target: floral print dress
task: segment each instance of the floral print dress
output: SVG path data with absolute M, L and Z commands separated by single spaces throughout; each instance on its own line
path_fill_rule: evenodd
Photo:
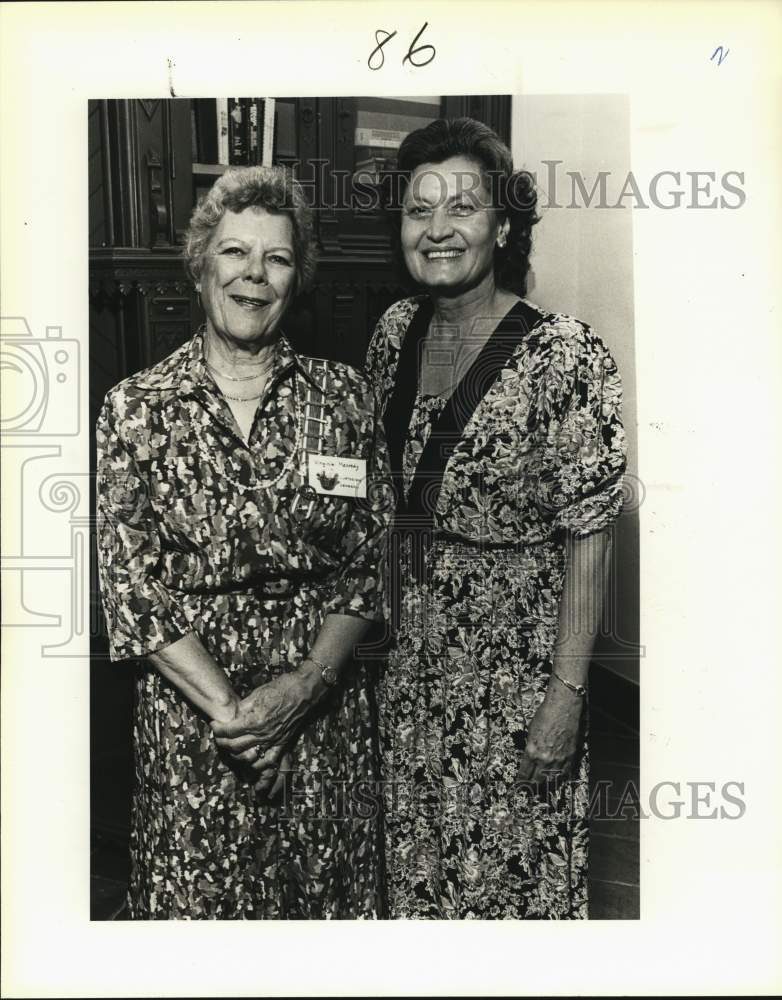
M 544 696 L 550 675 L 565 571 L 567 533 L 582 537 L 608 528 L 621 511 L 625 442 L 620 416 L 621 386 L 616 366 L 602 341 L 582 322 L 528 304 L 541 320 L 520 342 L 475 409 L 446 465 L 436 508 L 426 582 L 418 582 L 402 565 L 403 585 L 396 646 L 389 658 L 380 694 L 381 738 L 386 795 L 385 848 L 390 916 L 398 918 L 586 918 L 588 763 L 585 745 L 576 779 L 539 797 L 523 786 L 517 773 L 529 723 Z M 366 361 L 384 409 L 393 393 L 401 345 L 422 298 L 398 301 L 380 318 Z M 418 393 L 403 454 L 402 487 L 409 492 L 418 459 L 447 400 Z
M 108 393 L 97 427 L 99 568 L 112 660 L 142 659 L 193 630 L 224 671 L 240 696 L 301 663 L 327 614 L 348 614 L 376 621 L 382 617 L 384 556 L 389 515 L 372 502 L 374 480 L 386 476 L 387 457 L 372 390 L 364 376 L 346 365 L 301 358 L 283 337 L 247 444 L 205 366 L 202 332 L 161 363 L 122 382 Z M 136 790 L 132 807 L 130 913 L 134 919 L 213 918 L 231 919 L 376 917 L 381 911 L 377 810 L 359 807 L 347 791 L 377 781 L 377 728 L 371 667 L 357 663 L 293 746 L 294 776 L 287 796 L 273 805 L 256 792 L 251 774 L 218 751 L 206 718 L 149 664 L 138 663 L 134 730 Z M 307 448 L 366 461 L 369 500 L 320 493 L 306 487 Z M 302 405 L 317 400 L 324 423 L 302 427 Z M 314 426 L 322 428 L 318 442 L 303 434 Z

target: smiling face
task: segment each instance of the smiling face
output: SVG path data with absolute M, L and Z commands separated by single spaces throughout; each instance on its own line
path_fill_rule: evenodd
M 437 164 L 423 164 L 413 170 L 402 207 L 401 242 L 405 263 L 413 279 L 436 292 L 447 294 L 468 290 L 493 279 L 494 248 L 499 234 L 507 229 L 507 222 L 501 223 L 498 213 L 492 206 L 479 163 L 465 156 L 456 156 Z
M 227 210 L 216 227 L 204 256 L 199 286 L 209 331 L 236 342 L 268 342 L 273 336 L 293 296 L 296 283 L 296 273 L 292 224 L 287 215 L 270 213 L 262 208 L 249 207 L 238 213 Z

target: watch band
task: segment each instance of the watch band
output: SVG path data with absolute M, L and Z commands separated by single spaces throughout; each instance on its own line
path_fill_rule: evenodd
M 325 664 L 317 658 L 311 655 L 309 655 L 305 658 L 320 668 L 321 672 L 321 677 L 324 683 L 329 687 L 335 687 L 339 681 L 339 674 L 334 666 Z
M 585 697 L 587 693 L 587 690 L 585 686 L 580 684 L 575 684 L 561 677 L 557 672 L 552 670 L 552 675 L 558 679 L 562 684 L 578 696 L 581 697 Z

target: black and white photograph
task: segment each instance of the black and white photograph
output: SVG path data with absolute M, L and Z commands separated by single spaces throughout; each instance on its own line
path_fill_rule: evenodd
M 769 799 L 779 738 L 772 712 L 780 691 L 769 627 L 779 587 L 772 570 L 778 343 L 772 332 L 782 228 L 773 179 L 782 168 L 773 41 L 782 42 L 782 10 L 772 3 L 727 4 L 709 26 L 704 3 L 680 3 L 678 22 L 643 3 L 606 4 L 291 3 L 98 3 L 1 5 L 5 132 L 19 141 L 3 149 L 2 453 L 3 470 L 4 815 L 4 996 L 488 995 L 773 993 L 781 972 L 771 941 L 779 928 L 778 807 Z M 731 941 L 742 959 L 728 974 L 712 966 Z M 47 154 L 33 125 L 49 103 Z M 52 958 L 33 959 L 38 924 Z
M 587 218 L 593 163 L 611 164 L 610 177 L 628 176 L 628 102 L 598 95 L 590 99 L 493 97 L 141 99 L 90 103 L 91 426 L 96 423 L 96 554 L 106 632 L 95 640 L 92 673 L 92 882 L 95 919 L 633 919 L 638 917 L 638 790 L 637 501 L 627 469 L 629 419 L 617 354 L 633 397 L 632 248 L 629 224 L 600 227 L 574 212 L 570 231 L 545 223 L 581 194 Z M 611 282 L 593 260 L 592 238 L 610 246 Z M 614 351 L 594 328 L 605 325 Z

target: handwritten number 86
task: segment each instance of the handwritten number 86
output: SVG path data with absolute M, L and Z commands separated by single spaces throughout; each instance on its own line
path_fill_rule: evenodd
M 415 47 L 429 23 L 425 22 L 411 44 L 409 49 L 402 61 L 402 65 L 408 62 L 414 67 L 419 68 L 427 65 L 434 59 L 436 51 L 433 45 L 426 44 Z M 375 30 L 375 37 L 377 45 L 370 55 L 368 61 L 368 67 L 374 71 L 381 69 L 384 64 L 384 57 L 383 46 L 396 35 L 398 31 L 388 32 L 383 29 Z M 414 58 L 422 54 L 425 50 L 429 51 L 428 58 L 418 60 Z

